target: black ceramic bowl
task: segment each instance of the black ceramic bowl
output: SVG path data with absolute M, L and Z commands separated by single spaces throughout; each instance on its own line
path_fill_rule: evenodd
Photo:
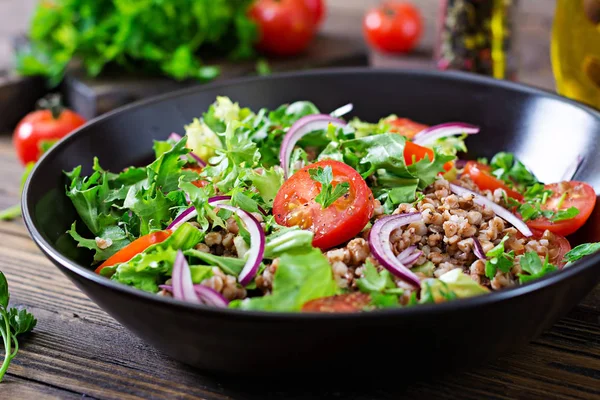
M 585 157 L 576 178 L 590 183 L 600 192 L 600 114 L 571 101 L 536 89 L 468 74 L 358 69 L 340 69 L 303 72 L 231 81 L 176 92 L 129 106 L 94 120 L 57 144 L 38 164 L 25 185 L 23 197 L 24 220 L 35 242 L 54 264 L 97 304 L 134 333 L 175 359 L 212 372 L 274 374 L 296 369 L 328 369 L 335 365 L 377 365 L 380 360 L 396 360 L 397 369 L 410 364 L 410 369 L 424 374 L 438 367 L 445 369 L 479 362 L 512 350 L 536 337 L 572 308 L 600 281 L 600 254 L 586 259 L 565 270 L 529 284 L 478 297 L 439 304 L 355 314 L 326 314 L 272 313 L 210 308 L 149 294 L 96 275 L 89 267 L 90 254 L 75 247 L 65 233 L 77 216 L 64 193 L 65 183 L 63 172 L 83 163 L 85 173 L 90 173 L 93 157 L 98 156 L 104 168 L 115 170 L 144 163 L 152 156 L 152 139 L 163 139 L 172 131 L 178 132 L 212 103 L 217 95 L 224 95 L 254 109 L 271 107 L 301 99 L 311 100 L 322 110 L 329 111 L 349 102 L 354 104 L 353 114 L 372 121 L 392 113 L 433 124 L 451 121 L 462 121 L 482 126 L 482 133 L 469 138 L 467 143 L 472 157 L 491 156 L 501 150 L 514 152 L 542 181 L 556 181 L 579 154 Z M 599 212 L 595 213 L 575 241 L 600 241 Z

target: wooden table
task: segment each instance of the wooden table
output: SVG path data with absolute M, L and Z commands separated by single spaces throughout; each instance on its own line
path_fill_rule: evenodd
M 441 399 L 600 399 L 600 285 L 569 314 L 526 348 L 470 371 L 449 371 L 443 378 L 408 383 L 370 384 L 361 383 L 359 370 L 377 366 L 355 366 L 347 381 L 332 384 L 325 388 L 313 387 L 309 376 L 300 384 L 278 384 L 269 379 L 267 370 L 263 380 L 248 382 L 237 379 L 207 377 L 161 354 L 131 334 L 93 303 L 45 258 L 30 239 L 22 223 L 19 219 L 13 222 L 0 222 L 0 270 L 6 274 L 12 296 L 11 304 L 27 307 L 38 319 L 38 325 L 31 335 L 21 340 L 22 349 L 14 360 L 4 381 L 0 386 L 0 399 L 96 398 L 103 399 L 177 399 L 198 398 L 221 399 L 296 399 L 311 398 L 370 399 L 376 398 Z M 537 49 L 532 57 L 527 50 L 521 81 L 549 89 L 553 86 L 548 58 L 548 33 L 551 20 L 545 15 L 524 13 L 525 19 L 533 18 L 533 22 L 522 24 L 526 49 Z M 0 208 L 6 207 L 18 201 L 21 169 L 14 155 L 9 135 L 0 135 Z M 403 66 L 406 60 L 374 55 L 371 60 L 375 66 Z M 360 18 L 354 14 L 343 17 L 344 26 L 360 26 Z M 330 25 L 331 31 L 340 31 L 336 26 Z

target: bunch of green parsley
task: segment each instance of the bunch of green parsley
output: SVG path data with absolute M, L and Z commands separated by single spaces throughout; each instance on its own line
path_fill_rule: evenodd
M 17 71 L 23 75 L 42 75 L 48 77 L 51 83 L 57 84 L 61 79 L 69 63 L 75 58 L 81 61 L 89 76 L 96 76 L 110 64 L 117 65 L 121 68 L 138 72 L 158 73 L 179 80 L 190 79 L 211 80 L 219 74 L 218 68 L 203 64 L 200 58 L 208 55 L 238 60 L 254 56 L 254 43 L 257 37 L 256 24 L 247 17 L 247 11 L 253 0 L 144 0 L 140 1 L 120 0 L 45 0 L 39 2 L 31 23 L 28 35 L 30 46 L 19 51 L 17 55 Z

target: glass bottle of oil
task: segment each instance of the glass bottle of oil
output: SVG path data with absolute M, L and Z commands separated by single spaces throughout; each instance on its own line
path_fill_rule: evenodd
M 551 50 L 553 73 L 555 78 L 557 92 L 562 95 L 600 109 L 600 0 L 557 0 L 553 25 Z

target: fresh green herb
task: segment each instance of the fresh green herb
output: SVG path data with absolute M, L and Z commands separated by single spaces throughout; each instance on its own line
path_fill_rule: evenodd
M 59 83 L 72 58 L 81 60 L 89 76 L 97 76 L 109 65 L 117 65 L 123 69 L 148 72 L 153 74 L 160 73 L 177 80 L 195 79 L 205 81 L 215 78 L 220 73 L 217 67 L 203 64 L 199 56 L 222 55 L 232 60 L 248 59 L 255 56 L 254 44 L 257 38 L 256 24 L 247 16 L 251 0 L 214 0 L 200 2 L 189 0 L 173 0 L 166 2 L 137 2 L 102 0 L 77 0 L 71 1 L 40 2 L 33 16 L 28 33 L 31 44 L 17 53 L 17 71 L 23 75 L 43 75 L 49 77 L 53 84 Z
M 488 257 L 485 268 L 485 272 L 486 276 L 490 279 L 494 278 L 498 270 L 504 273 L 508 273 L 513 266 L 514 258 L 514 251 L 505 252 L 504 244 L 509 238 L 508 234 L 502 239 L 500 243 L 486 253 L 486 257 Z
M 263 58 L 261 58 L 257 60 L 256 65 L 256 70 L 258 75 L 261 76 L 266 76 L 271 75 L 272 71 L 270 66 L 267 60 Z
M 548 255 L 542 264 L 542 262 L 538 254 L 534 250 L 526 253 L 521 257 L 520 262 L 521 267 L 523 271 L 527 272 L 529 274 L 519 274 L 519 279 L 520 283 L 525 283 L 539 278 L 549 273 L 557 270 L 558 268 L 548 262 Z
M 534 184 L 539 182 L 537 178 L 529 171 L 521 161 L 517 160 L 515 156 L 511 153 L 503 152 L 498 152 L 492 159 L 490 163 L 492 174 L 507 183 L 509 186 L 521 191 Z
M 314 168 L 308 170 L 310 177 L 322 185 L 320 192 L 315 198 L 316 202 L 322 205 L 322 209 L 326 209 L 338 199 L 349 191 L 349 182 L 341 182 L 333 186 L 332 184 L 333 178 L 332 169 L 329 165 L 324 168 L 320 167 Z
M 395 284 L 389 271 L 384 269 L 380 272 L 378 272 L 374 265 L 367 261 L 364 267 L 364 277 L 357 280 L 357 285 L 360 291 L 364 293 L 368 293 L 371 297 L 371 306 L 376 307 L 391 307 L 400 305 L 398 298 L 404 291 Z
M 4 360 L 0 368 L 0 382 L 1 382 L 11 362 L 16 356 L 19 349 L 18 336 L 30 332 L 36 326 L 37 321 L 34 316 L 23 309 L 19 310 L 15 308 L 9 308 L 9 296 L 8 283 L 4 274 L 0 270 L 0 334 L 2 337 L 4 348 Z
M 564 261 L 568 262 L 569 264 L 574 262 L 587 256 L 595 253 L 600 251 L 600 241 L 595 243 L 589 243 L 581 244 L 575 247 L 565 254 Z
M 230 307 L 251 310 L 282 311 L 299 311 L 306 302 L 318 298 L 331 296 L 338 293 L 338 289 L 332 273 L 331 267 L 327 259 L 319 249 L 312 248 L 310 251 L 296 254 L 284 253 L 280 258 L 279 264 L 274 276 L 272 294 L 261 297 L 249 298 L 242 300 L 236 300 L 230 303 Z
M 541 207 L 546 204 L 548 198 L 553 195 L 553 191 L 545 188 L 543 184 L 539 183 L 535 183 L 527 188 L 524 194 L 525 202 L 521 203 L 511 198 L 505 197 L 505 202 L 512 208 L 516 208 L 524 222 L 541 217 L 546 218 L 553 222 L 571 219 L 579 214 L 578 209 L 574 207 L 564 210 L 560 210 L 566 197 L 566 193 L 562 195 L 557 204 L 558 211 L 546 210 Z
M 552 218 L 551 216 L 551 221 L 553 222 L 557 222 L 571 219 L 575 217 L 579 214 L 579 210 L 575 207 L 571 207 L 566 210 L 558 210 Z

